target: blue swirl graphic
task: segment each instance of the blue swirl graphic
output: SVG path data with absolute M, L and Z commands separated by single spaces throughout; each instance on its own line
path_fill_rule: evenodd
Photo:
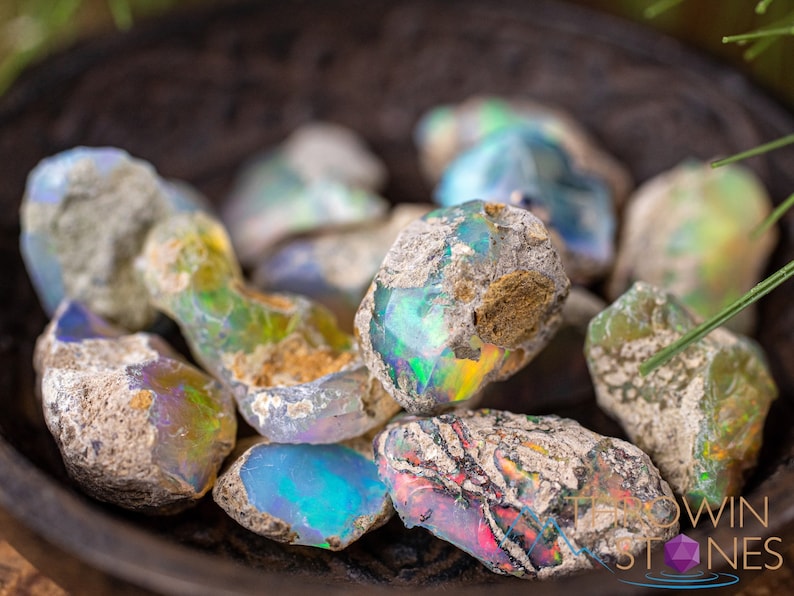
M 620 579 L 620 582 L 641 587 L 681 590 L 687 590 L 716 588 L 729 586 L 739 582 L 739 577 L 735 575 L 727 573 L 716 573 L 712 572 L 707 576 L 703 571 L 692 574 L 675 574 L 669 573 L 662 571 L 659 576 L 655 576 L 650 572 L 644 576 L 650 583 L 637 582 Z

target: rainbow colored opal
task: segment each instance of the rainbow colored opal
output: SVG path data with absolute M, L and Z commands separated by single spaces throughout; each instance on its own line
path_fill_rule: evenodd
M 223 218 L 230 232 L 237 253 L 243 263 L 254 264 L 277 243 L 293 235 L 328 227 L 360 223 L 381 217 L 387 210 L 387 202 L 374 192 L 385 177 L 385 168 L 352 132 L 339 126 L 315 123 L 300 128 L 278 148 L 254 160 L 242 170 L 231 194 L 224 205 Z
M 399 408 L 367 372 L 359 358 L 352 338 L 339 330 L 333 317 L 326 309 L 301 296 L 260 293 L 246 287 L 222 224 L 198 211 L 165 219 L 152 230 L 146 243 L 143 258 L 144 278 L 154 304 L 177 321 L 194 355 L 204 367 L 233 390 L 242 414 L 255 429 L 270 440 L 280 442 L 330 443 L 359 435 L 387 421 Z
M 514 126 L 491 135 L 458 156 L 445 171 L 435 192 L 435 202 L 448 206 L 475 199 L 512 204 L 529 210 L 539 217 L 551 231 L 555 247 L 560 252 L 567 274 L 576 282 L 586 282 L 605 273 L 613 263 L 616 220 L 612 197 L 604 180 L 578 171 L 560 144 L 529 126 Z
M 771 212 L 772 204 L 762 183 L 749 169 L 734 164 L 713 169 L 706 163 L 689 160 L 645 183 L 631 197 L 625 213 L 620 249 L 608 290 L 613 300 L 626 291 L 634 281 L 644 281 L 660 287 L 676 296 L 697 315 L 707 318 L 717 313 L 740 297 L 761 279 L 768 258 L 776 244 L 777 233 L 773 228 L 759 238 L 752 237 L 752 230 Z M 747 334 L 754 328 L 754 309 L 746 309 L 726 324 L 733 330 Z
M 594 384 L 599 405 L 620 422 L 630 439 L 649 454 L 676 492 L 685 496 L 698 505 L 705 499 L 712 505 L 720 505 L 724 497 L 740 494 L 745 480 L 754 467 L 762 442 L 764 422 L 771 403 L 778 393 L 760 348 L 751 340 L 719 328 L 692 345 L 684 352 L 645 377 L 639 374 L 640 363 L 694 327 L 697 321 L 681 303 L 671 295 L 643 282 L 636 282 L 632 288 L 590 322 L 585 348 L 585 353 Z
M 51 315 L 64 297 L 80 300 L 98 314 L 132 329 L 141 329 L 153 321 L 155 312 L 149 303 L 147 294 L 134 268 L 134 263 L 149 229 L 155 221 L 173 212 L 197 210 L 202 199 L 184 184 L 164 181 L 147 162 L 133 158 L 121 149 L 77 147 L 43 160 L 30 173 L 21 208 L 21 252 L 32 281 L 44 309 Z
M 665 540 L 678 534 L 678 511 L 672 492 L 644 452 L 627 442 L 595 434 L 571 420 L 551 416 L 537 417 L 500 411 L 485 410 L 443 414 L 432 418 L 405 417 L 391 424 L 374 439 L 375 459 L 381 479 L 386 483 L 395 508 L 407 527 L 420 526 L 476 557 L 493 572 L 531 579 L 547 579 L 601 566 L 611 567 L 627 552 L 635 555 L 646 550 L 646 538 Z
M 160 338 L 142 333 L 128 335 L 107 323 L 76 302 L 65 302 L 57 311 L 54 319 L 37 343 L 35 362 L 39 375 L 45 420 L 59 447 L 70 475 L 92 496 L 130 509 L 163 513 L 177 511 L 193 503 L 210 489 L 222 462 L 234 446 L 236 433 L 234 399 L 218 382 L 184 361 Z
M 305 445 L 257 444 L 247 450 L 219 479 L 213 491 L 214 500 L 236 521 L 253 532 L 281 542 L 337 550 L 344 549 L 367 532 L 380 526 L 390 518 L 393 512 L 385 485 L 381 482 L 371 456 L 363 454 L 361 448 L 371 453 L 371 447 L 362 440 L 355 448 L 344 444 L 326 445 Z
M 436 183 L 450 164 L 458 155 L 480 143 L 491 134 L 519 126 L 529 128 L 563 149 L 570 157 L 576 170 L 605 181 L 616 205 L 621 205 L 631 186 L 630 174 L 615 159 L 598 147 L 581 126 L 569 115 L 557 109 L 526 99 L 506 99 L 485 96 L 481 97 L 474 96 L 457 105 L 442 105 L 428 111 L 420 120 L 414 132 L 414 139 L 419 150 L 421 164 L 430 181 Z
M 436 210 L 405 228 L 387 255 L 356 315 L 355 323 L 364 361 L 395 399 L 411 413 L 431 413 L 474 397 L 486 383 L 511 375 L 531 359 L 546 344 L 561 323 L 560 312 L 570 286 L 544 225 L 528 211 L 505 205 L 474 201 L 457 206 Z

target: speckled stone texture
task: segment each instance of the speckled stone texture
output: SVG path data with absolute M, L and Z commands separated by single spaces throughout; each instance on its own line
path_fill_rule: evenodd
M 472 201 L 463 205 L 435 210 L 404 229 L 388 253 L 356 315 L 355 326 L 364 361 L 388 391 L 409 413 L 429 414 L 474 397 L 489 381 L 506 378 L 526 364 L 550 340 L 562 321 L 561 311 L 570 286 L 544 225 L 530 212 L 506 205 Z
M 131 329 L 142 329 L 154 320 L 156 312 L 149 302 L 147 293 L 134 264 L 152 224 L 173 212 L 196 210 L 205 200 L 186 184 L 169 182 L 160 178 L 149 163 L 132 157 L 123 150 L 110 147 L 99 148 L 77 147 L 42 160 L 30 173 L 21 207 L 21 250 L 29 273 L 45 310 L 51 315 L 64 297 L 81 301 L 98 314 Z
M 312 546 L 333 550 L 344 549 L 367 532 L 384 524 L 394 513 L 385 485 L 381 481 L 372 460 L 372 450 L 369 441 L 360 439 L 341 444 L 323 445 L 257 443 L 250 447 L 222 474 L 213 490 L 213 498 L 235 521 L 253 532 L 280 542 Z
M 754 467 L 761 446 L 764 423 L 770 405 L 778 393 L 760 349 L 753 341 L 719 328 L 692 345 L 665 365 L 643 377 L 638 370 L 641 363 L 694 327 L 697 321 L 682 304 L 671 295 L 643 282 L 636 282 L 631 289 L 590 322 L 585 347 L 585 353 L 600 406 L 619 421 L 632 441 L 649 454 L 675 491 L 698 504 L 704 500 L 718 506 L 724 497 L 740 495 L 745 480 Z
M 675 295 L 696 314 L 703 318 L 712 316 L 740 297 L 761 279 L 767 260 L 776 244 L 777 233 L 774 227 L 760 237 L 753 237 L 752 232 L 772 210 L 772 204 L 761 180 L 750 170 L 738 165 L 729 165 L 714 169 L 704 162 L 688 160 L 646 182 L 631 195 L 625 212 L 618 255 L 607 291 L 613 300 L 629 288 L 634 281 L 646 281 Z M 726 326 L 735 331 L 748 334 L 754 329 L 755 307 L 750 307 L 727 322 Z
M 432 418 L 405 417 L 388 426 L 374 441 L 378 470 L 389 489 L 395 508 L 408 527 L 421 526 L 476 557 L 493 572 L 531 579 L 547 579 L 601 566 L 613 568 L 623 552 L 637 554 L 646 550 L 646 536 L 666 540 L 678 533 L 678 515 L 672 492 L 646 454 L 630 443 L 591 432 L 574 421 L 553 416 L 538 417 L 493 410 L 482 410 L 445 414 Z
M 109 325 L 75 302 L 65 302 L 37 343 L 35 362 L 39 375 L 44 419 L 58 446 L 70 476 L 91 496 L 130 509 L 151 513 L 172 513 L 191 505 L 210 489 L 223 460 L 234 447 L 237 427 L 233 398 L 217 381 L 185 362 L 161 338 L 143 333 L 129 335 Z

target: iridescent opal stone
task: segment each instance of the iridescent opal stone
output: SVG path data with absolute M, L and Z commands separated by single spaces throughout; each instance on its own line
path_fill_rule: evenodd
M 528 127 L 557 144 L 571 157 L 577 171 L 585 172 L 606 182 L 616 205 L 621 205 L 631 186 L 630 174 L 615 159 L 598 147 L 581 126 L 569 115 L 555 108 L 525 99 L 506 99 L 485 96 L 470 98 L 460 104 L 439 106 L 428 111 L 420 120 L 414 132 L 414 138 L 419 151 L 421 164 L 430 181 L 436 183 L 451 162 L 460 154 L 478 144 L 491 134 L 518 126 Z
M 369 375 L 358 357 L 352 338 L 339 330 L 333 317 L 326 309 L 301 296 L 258 293 L 245 285 L 226 233 L 221 224 L 205 214 L 196 212 L 165 219 L 153 229 L 146 242 L 142 262 L 144 276 L 153 303 L 178 323 L 194 355 L 204 367 L 233 390 L 243 415 L 256 430 L 273 441 L 286 442 L 329 443 L 360 435 L 384 422 L 400 408 Z
M 379 218 L 387 212 L 388 204 L 374 192 L 385 177 L 385 168 L 350 131 L 331 125 L 311 125 L 297 130 L 281 147 L 253 160 L 240 173 L 232 193 L 224 205 L 223 218 L 230 232 L 237 253 L 243 263 L 255 265 L 257 260 L 277 243 L 292 235 L 334 226 L 355 224 Z
M 561 322 L 560 312 L 570 286 L 544 225 L 530 212 L 506 205 L 474 201 L 434 211 L 405 228 L 387 255 L 356 315 L 355 325 L 364 361 L 395 399 L 412 413 L 431 413 L 472 398 L 489 381 L 506 378 L 527 363 L 549 340 Z
M 162 339 L 143 333 L 129 335 L 105 322 L 77 302 L 66 301 L 57 311 L 54 319 L 37 343 L 35 361 L 38 372 L 45 420 L 58 445 L 69 473 L 86 492 L 99 499 L 131 509 L 154 513 L 174 512 L 192 504 L 210 489 L 222 462 L 235 445 L 236 417 L 233 398 L 217 381 L 185 362 Z
M 511 204 L 528 209 L 538 216 L 551 231 L 554 244 L 561 255 L 567 273 L 574 281 L 585 282 L 605 273 L 613 263 L 616 220 L 612 198 L 604 180 L 577 171 L 561 145 L 529 126 L 516 126 L 493 134 L 460 155 L 448 166 L 435 192 L 435 202 L 448 206 L 475 199 Z
M 420 526 L 474 556 L 493 572 L 531 579 L 546 579 L 601 566 L 613 568 L 628 552 L 635 556 L 647 549 L 647 538 L 665 540 L 678 534 L 678 511 L 672 492 L 645 453 L 627 442 L 595 434 L 571 420 L 550 416 L 538 417 L 493 410 L 449 413 L 430 418 L 405 417 L 389 425 L 374 441 L 375 459 L 381 479 L 386 483 L 395 508 L 407 527 Z
M 697 321 L 682 304 L 671 295 L 643 282 L 636 282 L 632 288 L 590 322 L 585 348 L 585 353 L 594 384 L 599 405 L 620 422 L 631 440 L 650 455 L 674 490 L 698 504 L 705 498 L 711 505 L 719 505 L 725 497 L 740 494 L 744 481 L 754 467 L 761 446 L 764 421 L 777 390 L 759 347 L 751 340 L 720 328 L 693 344 L 684 352 L 644 378 L 639 372 L 640 363 L 694 327 Z
M 151 224 L 171 213 L 197 209 L 197 195 L 179 184 L 162 180 L 149 163 L 131 157 L 121 149 L 77 147 L 43 160 L 30 173 L 21 208 L 21 252 L 43 308 L 51 315 L 64 297 L 80 300 L 98 314 L 132 329 L 142 329 L 154 319 L 155 312 L 149 303 L 147 293 L 133 265 Z
M 324 305 L 335 314 L 342 327 L 352 330 L 353 317 L 383 259 L 399 233 L 405 226 L 432 210 L 433 206 L 404 204 L 397 205 L 387 219 L 350 229 L 327 231 L 319 234 L 297 238 L 283 244 L 260 260 L 253 277 L 253 283 L 263 290 L 273 292 L 294 292 L 308 297 Z
M 344 444 L 324 445 L 289 444 L 257 444 L 247 450 L 219 479 L 213 491 L 214 500 L 236 521 L 253 532 L 281 542 L 337 550 L 344 549 L 367 532 L 384 524 L 393 513 L 386 487 L 380 480 L 367 441 L 352 447 Z
M 690 160 L 642 185 L 630 199 L 625 214 L 619 251 L 608 292 L 614 300 L 636 280 L 646 281 L 670 292 L 700 317 L 709 318 L 741 296 L 761 279 L 767 260 L 776 243 L 777 234 L 774 229 L 759 238 L 752 237 L 751 231 L 770 213 L 772 205 L 763 185 L 750 170 L 734 165 L 713 169 L 708 164 Z M 753 309 L 745 311 L 727 323 L 732 330 L 746 333 L 753 329 Z

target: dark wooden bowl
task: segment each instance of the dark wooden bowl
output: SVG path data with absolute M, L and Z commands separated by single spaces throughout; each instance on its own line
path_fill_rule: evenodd
M 232 3 L 143 25 L 128 33 L 89 41 L 30 70 L 0 102 L 0 307 L 0 503 L 7 512 L 0 519 L 16 545 L 42 569 L 76 592 L 124 592 L 123 583 L 108 583 L 108 575 L 154 591 L 199 594 L 288 592 L 362 593 L 407 586 L 500 594 L 625 593 L 638 591 L 603 571 L 536 585 L 490 574 L 472 558 L 421 530 L 405 530 L 397 519 L 340 553 L 280 545 L 240 529 L 207 498 L 197 508 L 171 518 L 146 518 L 92 501 L 71 485 L 34 399 L 33 344 L 46 323 L 18 254 L 18 209 L 27 173 L 41 158 L 76 145 L 116 145 L 152 162 L 163 175 L 191 181 L 215 201 L 223 200 L 237 166 L 251 153 L 275 144 L 308 118 L 339 122 L 360 132 L 387 164 L 392 178 L 385 195 L 395 201 L 427 201 L 429 189 L 420 176 L 410 131 L 421 113 L 431 106 L 480 93 L 530 97 L 568 109 L 641 181 L 691 156 L 704 158 L 736 152 L 794 130 L 794 119 L 736 73 L 650 31 L 572 6 L 548 1 L 445 1 L 308 0 L 300 2 Z M 740 535 L 790 537 L 794 518 L 792 408 L 794 393 L 794 316 L 788 284 L 763 301 L 758 337 L 768 352 L 781 392 L 769 420 L 761 463 L 745 492 L 749 502 L 770 498 L 770 528 L 747 524 Z M 573 416 L 601 432 L 620 432 L 595 408 L 577 336 L 571 338 L 572 349 L 548 353 L 491 401 L 511 409 Z M 751 160 L 777 202 L 794 190 L 794 148 Z M 787 216 L 773 267 L 793 258 L 792 217 Z M 721 527 L 710 535 L 729 542 L 736 531 Z M 689 532 L 705 541 L 705 529 Z

